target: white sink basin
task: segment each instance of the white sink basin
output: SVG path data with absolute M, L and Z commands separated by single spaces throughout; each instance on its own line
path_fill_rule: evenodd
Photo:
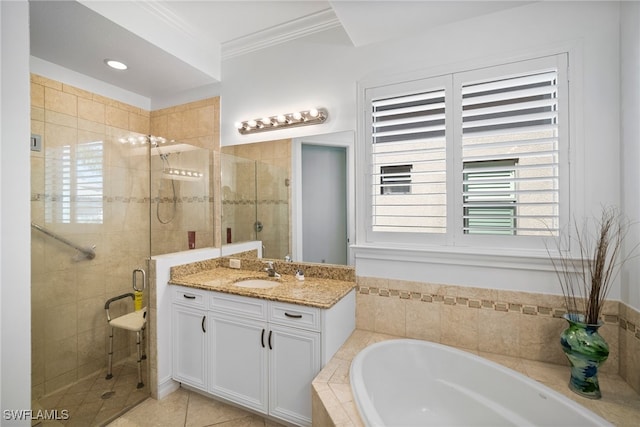
M 260 279 L 248 279 L 250 280 L 245 280 L 234 283 L 234 287 L 235 286 L 247 288 L 258 288 L 263 289 L 272 288 L 277 286 L 281 283 L 275 281 Z

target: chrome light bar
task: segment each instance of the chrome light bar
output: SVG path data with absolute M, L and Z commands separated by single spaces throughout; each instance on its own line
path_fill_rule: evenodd
M 311 109 L 298 112 L 278 115 L 257 119 L 243 121 L 235 124 L 239 133 L 243 135 L 272 130 L 278 130 L 286 128 L 318 124 L 324 123 L 329 115 L 326 109 Z

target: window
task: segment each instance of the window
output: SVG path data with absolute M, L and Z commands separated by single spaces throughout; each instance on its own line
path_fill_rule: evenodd
M 46 177 L 45 182 L 47 198 L 45 205 L 45 220 L 49 223 L 84 224 L 101 224 L 103 220 L 103 141 L 98 141 L 73 145 L 67 145 L 47 149 L 46 164 Z
M 364 122 L 369 133 L 366 155 L 370 168 L 370 216 L 366 231 L 368 241 L 397 241 L 454 245 L 500 235 L 522 242 L 540 237 L 557 236 L 562 222 L 561 212 L 568 212 L 568 159 L 566 54 L 429 78 L 365 88 L 364 97 L 371 110 Z
M 408 88 L 410 94 L 382 97 L 372 101 L 371 128 L 372 144 L 371 148 L 373 175 L 372 189 L 373 199 L 373 229 L 382 232 L 424 232 L 433 233 L 444 232 L 446 224 L 446 191 L 445 92 L 444 88 L 439 85 L 419 93 L 412 92 L 411 83 Z M 386 180 L 394 177 L 404 180 L 403 184 L 385 185 Z M 394 168 L 397 175 L 387 176 Z M 407 166 L 410 166 L 410 175 L 407 180 Z
M 516 222 L 515 169 L 517 159 L 505 160 L 473 162 L 465 162 L 463 170 L 463 204 L 464 212 L 463 216 L 464 222 L 463 233 L 468 234 L 499 234 L 512 235 L 516 234 Z
M 411 175 L 412 165 L 393 165 L 389 166 L 380 166 L 380 194 L 407 194 L 411 192 Z

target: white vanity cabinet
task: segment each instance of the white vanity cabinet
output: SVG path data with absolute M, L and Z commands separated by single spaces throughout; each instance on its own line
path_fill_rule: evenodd
M 311 382 L 325 364 L 355 329 L 355 291 L 352 291 L 331 308 L 325 309 L 206 290 L 206 313 L 185 303 L 189 288 L 175 286 L 173 313 L 174 379 L 215 396 L 292 424 L 304 426 L 311 425 Z M 188 350 L 175 347 L 189 346 L 188 341 L 194 342 L 194 347 Z M 192 379 L 203 373 L 208 377 L 203 381 Z M 198 329 L 203 318 L 201 314 L 206 316 L 204 327 Z M 186 367 L 182 363 L 192 363 L 196 366 Z M 200 365 L 200 357 L 204 358 L 204 365 Z M 207 348 L 201 349 L 204 342 Z
M 268 335 L 267 314 L 267 301 L 220 293 L 211 293 L 210 301 L 211 305 L 210 329 L 211 333 L 209 344 L 211 356 L 209 360 L 210 367 L 208 392 L 265 414 L 268 412 L 268 361 L 266 352 Z
M 173 379 L 200 389 L 207 389 L 207 361 L 208 357 L 207 322 L 206 292 L 176 286 L 173 290 L 172 319 L 172 349 Z
M 319 330 L 308 330 L 285 326 L 275 323 L 269 323 L 268 355 L 269 363 L 269 414 L 282 419 L 302 425 L 311 425 L 311 382 L 321 369 L 320 349 L 321 345 L 321 334 Z M 304 310 L 314 310 L 319 313 L 319 309 L 303 307 Z
M 311 425 L 311 382 L 321 369 L 320 350 L 320 325 L 321 309 L 269 301 L 248 297 L 217 293 L 211 296 L 210 337 L 210 356 L 209 392 L 215 395 L 260 412 L 300 425 Z

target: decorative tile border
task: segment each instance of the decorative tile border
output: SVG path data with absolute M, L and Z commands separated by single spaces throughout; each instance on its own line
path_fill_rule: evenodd
M 472 309 L 486 309 L 504 312 L 519 313 L 523 315 L 540 316 L 554 318 L 561 318 L 568 311 L 563 307 L 549 307 L 503 301 L 498 301 L 475 298 L 425 293 L 369 286 L 358 285 L 356 289 L 359 294 L 403 299 L 423 302 L 465 307 Z M 640 339 L 640 325 L 636 325 L 624 317 L 617 314 L 611 314 L 607 313 L 602 316 L 604 323 L 613 325 L 618 324 L 621 329 L 629 331 L 634 334 L 635 338 Z
M 265 199 L 259 200 L 245 199 L 240 200 L 223 200 L 222 203 L 224 205 L 247 205 L 274 204 L 279 205 L 281 204 L 286 205 L 290 204 L 288 200 L 277 200 Z
M 153 203 L 173 203 L 173 197 L 152 197 L 154 198 L 146 197 L 134 197 L 112 196 L 103 196 L 103 202 L 112 203 L 116 202 L 125 203 L 149 203 L 150 201 Z M 214 197 L 210 196 L 198 197 L 200 196 L 183 196 L 176 199 L 176 203 L 209 203 L 214 202 Z M 62 196 L 56 195 L 51 195 L 39 193 L 31 193 L 31 201 L 47 201 L 56 202 L 62 199 Z M 76 202 L 79 200 L 75 195 L 69 198 L 69 202 Z

